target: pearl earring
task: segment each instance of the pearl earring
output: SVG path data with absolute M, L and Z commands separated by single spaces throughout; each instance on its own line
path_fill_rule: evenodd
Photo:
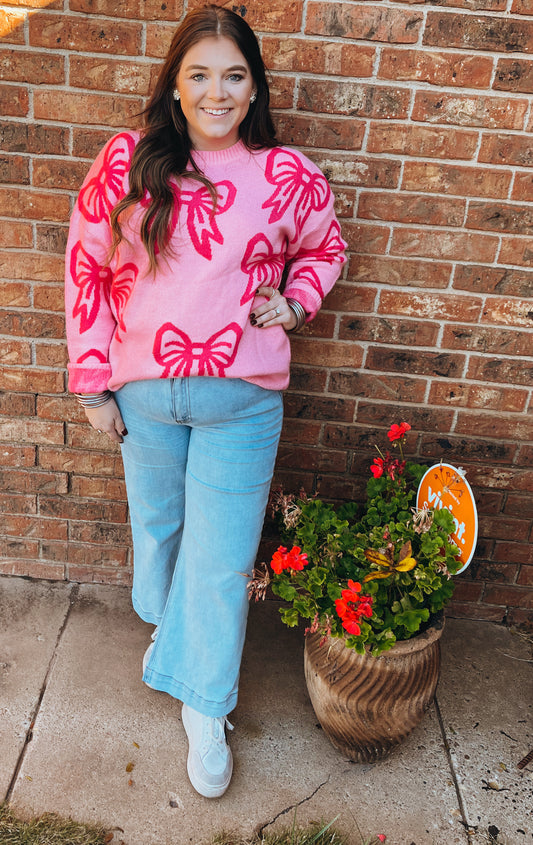
M 177 88 L 173 90 L 173 97 L 175 101 L 179 101 L 180 99 L 180 94 Z
M 256 92 L 253 92 L 250 97 L 250 103 L 254 103 L 256 99 L 257 95 Z

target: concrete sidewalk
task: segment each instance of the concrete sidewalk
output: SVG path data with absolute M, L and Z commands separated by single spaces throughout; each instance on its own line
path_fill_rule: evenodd
M 186 771 L 186 739 L 181 723 L 179 702 L 146 687 L 141 680 L 141 662 L 152 628 L 139 620 L 131 609 L 129 591 L 119 587 L 42 582 L 0 576 L 0 795 L 18 811 L 34 814 L 51 811 L 116 829 L 113 842 L 135 845 L 206 845 L 217 832 L 230 829 L 246 836 L 263 829 L 300 822 L 338 817 L 336 825 L 350 835 L 353 845 L 361 845 L 355 821 L 365 838 L 385 833 L 388 845 L 440 845 L 496 843 L 519 845 L 533 842 L 533 762 L 520 770 L 516 765 L 533 747 L 533 667 L 530 643 L 499 626 L 481 622 L 448 619 L 443 637 L 443 669 L 435 705 L 409 739 L 386 760 L 374 765 L 351 764 L 332 747 L 313 714 L 304 683 L 301 634 L 280 624 L 275 601 L 252 605 L 242 672 L 239 703 L 231 718 L 236 728 L 230 739 L 236 764 L 232 784 L 223 799 L 210 801 L 197 795 L 188 782 Z

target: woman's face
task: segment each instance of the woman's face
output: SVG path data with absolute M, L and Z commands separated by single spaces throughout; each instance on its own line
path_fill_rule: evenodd
M 239 140 L 239 127 L 246 115 L 250 106 L 250 96 L 256 89 L 248 63 L 235 43 L 227 37 L 205 37 L 186 52 L 176 79 L 176 86 L 180 94 L 181 107 L 187 122 L 188 131 L 192 146 L 198 150 L 220 150 L 230 147 Z

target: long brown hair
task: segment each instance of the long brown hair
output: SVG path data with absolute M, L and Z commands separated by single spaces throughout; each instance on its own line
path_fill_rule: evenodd
M 209 5 L 188 13 L 176 31 L 149 102 L 143 113 L 146 127 L 134 151 L 129 176 L 129 193 L 116 205 L 111 214 L 114 251 L 123 238 L 119 218 L 126 209 L 142 200 L 148 192 L 150 198 L 141 223 L 141 239 L 148 253 L 151 270 L 156 269 L 158 252 L 163 253 L 169 244 L 169 222 L 177 198 L 170 182 L 171 176 L 179 179 L 185 175 L 195 178 L 207 186 L 216 202 L 216 190 L 195 164 L 185 118 L 180 105 L 173 99 L 176 78 L 186 52 L 199 41 L 207 37 L 223 36 L 232 40 L 240 50 L 249 65 L 257 94 L 239 128 L 239 136 L 249 150 L 276 146 L 275 130 L 269 108 L 269 91 L 266 74 L 257 39 L 249 25 L 237 14 L 223 7 Z

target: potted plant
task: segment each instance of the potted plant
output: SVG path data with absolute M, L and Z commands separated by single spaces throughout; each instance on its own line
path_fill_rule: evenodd
M 460 567 L 458 549 L 451 537 L 455 528 L 452 515 L 447 509 L 415 508 L 418 485 L 428 467 L 404 460 L 403 447 L 410 424 L 393 425 L 387 435 L 396 454 L 380 452 L 372 464 L 365 505 L 349 503 L 335 506 L 301 492 L 299 496 L 274 491 L 270 505 L 283 543 L 273 555 L 269 569 L 263 564 L 249 584 L 250 595 L 264 597 L 267 586 L 286 603 L 280 610 L 283 623 L 292 627 L 307 619 L 304 660 L 307 685 L 315 712 L 330 740 L 352 760 L 369 762 L 380 758 L 406 737 L 424 715 L 434 697 L 440 669 L 440 636 L 443 624 L 442 610 L 453 594 L 452 576 Z

